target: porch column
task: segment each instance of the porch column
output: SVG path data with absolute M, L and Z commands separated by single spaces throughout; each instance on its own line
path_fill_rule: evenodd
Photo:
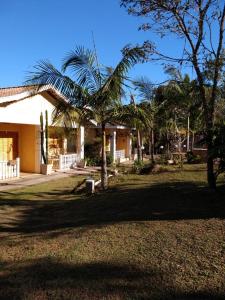
M 79 130 L 78 128 L 77 141 L 77 152 L 79 159 L 84 159 L 84 127 L 82 126 L 80 126 Z
M 64 137 L 63 140 L 63 154 L 67 154 L 67 138 Z
M 16 158 L 16 177 L 20 177 L 20 158 Z
M 41 129 L 40 126 L 37 125 L 35 130 L 36 132 L 35 134 L 36 136 L 35 154 L 35 171 L 36 173 L 40 173 L 41 171 L 41 165 L 43 162 L 42 163 L 41 146 L 41 140 L 40 133 Z
M 117 161 L 116 160 L 116 130 L 114 130 L 111 135 L 110 150 L 111 156 L 112 154 L 113 162 Z
M 132 149 L 132 140 L 131 133 L 129 133 L 129 135 L 127 137 L 126 156 L 130 159 L 131 159 Z

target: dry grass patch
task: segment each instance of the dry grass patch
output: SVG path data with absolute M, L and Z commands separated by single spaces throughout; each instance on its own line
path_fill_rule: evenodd
M 69 178 L 20 190 L 0 194 L 0 299 L 153 299 L 225 299 L 225 284 L 224 280 L 225 268 L 225 209 L 224 186 L 220 186 L 217 192 L 211 192 L 206 187 L 204 166 L 185 166 L 184 172 L 174 169 L 169 172 L 151 175 L 128 175 L 116 178 L 107 192 L 89 196 L 69 193 L 78 178 Z

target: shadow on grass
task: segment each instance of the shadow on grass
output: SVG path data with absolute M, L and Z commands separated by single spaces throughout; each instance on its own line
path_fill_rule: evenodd
M 192 300 L 197 299 L 207 300 L 212 299 L 223 299 L 219 291 L 214 292 L 206 289 L 205 292 L 198 291 L 190 293 L 187 289 L 180 293 L 181 287 L 177 285 L 174 281 L 173 275 L 168 276 L 167 273 L 152 269 L 140 268 L 133 265 L 119 264 L 109 262 L 105 262 L 82 264 L 72 264 L 64 263 L 49 257 L 39 259 L 23 261 L 14 265 L 13 264 L 5 265 L 1 272 L 0 279 L 0 299 L 44 299 L 94 299 L 176 299 Z
M 15 200 L 10 193 L 4 194 L 4 200 L 0 200 L 0 232 L 8 233 L 12 232 L 29 233 L 47 232 L 53 230 L 64 229 L 73 227 L 90 226 L 103 226 L 110 223 L 133 221 L 160 220 L 198 219 L 217 218 L 225 218 L 225 204 L 224 200 L 225 188 L 224 186 L 219 187 L 217 192 L 211 192 L 206 188 L 192 182 L 171 181 L 167 183 L 141 186 L 123 185 L 114 188 L 103 193 L 88 197 L 80 195 L 79 197 L 71 194 L 67 195 L 67 200 L 71 200 L 77 197 L 75 201 L 35 200 Z M 48 193 L 39 193 L 38 196 L 43 199 L 57 199 L 60 195 L 64 195 L 64 191 L 55 191 Z

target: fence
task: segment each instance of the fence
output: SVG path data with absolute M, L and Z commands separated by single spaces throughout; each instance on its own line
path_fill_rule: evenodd
M 63 170 L 73 168 L 74 164 L 75 166 L 79 159 L 79 158 L 78 154 L 74 153 L 75 154 L 71 154 L 59 155 L 59 170 Z
M 6 161 L 0 161 L 0 180 L 3 180 L 18 177 L 20 176 L 20 160 L 18 157 L 16 160 Z
M 116 149 L 115 154 L 116 159 L 124 159 L 125 157 L 125 150 L 117 150 Z

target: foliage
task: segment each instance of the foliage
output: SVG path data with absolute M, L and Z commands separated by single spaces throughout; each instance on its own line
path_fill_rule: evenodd
M 125 7 L 131 15 L 142 17 L 149 21 L 141 26 L 141 29 L 154 31 L 162 37 L 168 34 L 173 35 L 183 41 L 184 45 L 180 57 L 171 56 L 158 50 L 152 42 L 146 42 L 149 46 L 152 61 L 161 61 L 164 65 L 170 63 L 174 63 L 180 66 L 192 66 L 196 74 L 196 78 L 199 96 L 203 110 L 204 121 L 204 125 L 206 129 L 207 145 L 209 153 L 213 147 L 213 129 L 215 113 L 215 104 L 219 94 L 219 87 L 224 84 L 224 71 L 225 67 L 224 60 L 224 41 L 225 7 L 225 2 L 220 0 L 208 0 L 202 1 L 186 0 L 176 1 L 178 0 L 164 1 L 153 0 L 151 1 L 127 0 L 121 0 L 121 5 Z M 208 154 L 207 167 L 207 177 L 210 188 L 216 188 L 216 179 L 214 175 L 214 166 L 212 157 Z M 208 97 L 207 86 L 210 92 Z
M 161 144 L 165 146 L 168 152 L 173 152 L 174 145 L 178 144 L 180 149 L 182 140 L 184 141 L 187 134 L 188 118 L 189 118 L 190 125 L 189 132 L 195 132 L 200 130 L 203 128 L 201 104 L 199 101 L 199 96 L 197 90 L 196 82 L 191 80 L 187 74 L 183 76 L 177 69 L 170 67 L 167 71 L 171 77 L 169 81 L 166 85 L 162 85 L 157 88 L 155 92 L 155 100 L 159 107 L 156 119 L 159 140 Z
M 89 166 L 90 165 L 96 165 L 96 161 L 100 162 L 99 161 L 100 154 L 101 148 L 101 140 L 97 139 L 92 143 L 85 143 L 84 147 L 85 157 L 87 158 Z
M 87 165 L 92 166 L 101 166 L 102 160 L 101 162 L 101 158 L 98 154 L 97 156 L 86 156 L 87 164 Z M 112 155 L 108 154 L 106 156 L 107 166 L 111 166 L 113 163 L 113 159 Z
M 48 155 L 49 149 L 48 151 L 49 139 L 49 134 L 48 117 L 48 112 L 46 109 L 45 114 L 45 128 L 44 125 L 43 114 L 41 111 L 40 118 L 40 126 L 41 132 L 40 130 L 41 142 L 41 153 L 44 164 L 48 164 Z M 44 142 L 45 140 L 45 144 Z
M 143 161 L 139 160 L 135 160 L 133 164 L 133 168 L 131 169 L 133 169 L 133 173 L 138 174 L 140 174 L 142 169 L 143 169 L 144 165 Z
M 155 164 L 153 163 L 149 163 L 144 165 L 143 166 L 140 171 L 141 176 L 142 175 L 149 174 L 153 171 Z
M 225 172 L 225 124 L 218 124 L 215 128 L 213 134 L 214 138 L 213 139 L 213 148 L 210 154 L 213 158 L 213 159 L 218 161 L 218 167 L 216 171 L 215 172 L 215 176 L 218 177 L 218 175 Z
M 188 151 L 190 152 L 187 152 L 186 156 L 187 160 L 187 163 L 192 164 L 197 164 L 201 162 L 201 158 L 200 155 L 195 155 L 192 151 Z
M 55 115 L 56 119 L 64 120 L 65 125 L 71 127 L 77 120 L 77 114 L 79 114 L 79 121 L 94 120 L 101 126 L 102 153 L 101 178 L 101 184 L 103 189 L 107 188 L 107 172 L 106 149 L 105 138 L 106 140 L 106 132 L 105 128 L 107 123 L 114 122 L 118 119 L 118 114 L 121 119 L 121 111 L 122 103 L 121 99 L 124 93 L 123 88 L 127 72 L 137 63 L 144 62 L 147 58 L 147 51 L 145 45 L 132 47 L 128 45 L 122 49 L 122 58 L 115 68 L 110 70 L 100 65 L 95 51 L 92 51 L 83 47 L 77 47 L 65 57 L 62 67 L 62 73 L 58 70 L 50 63 L 42 60 L 38 65 L 34 67 L 34 72 L 31 72 L 27 82 L 31 84 L 36 84 L 40 85 L 47 84 L 51 85 L 63 94 L 70 102 L 62 102 L 56 110 Z M 66 71 L 71 71 L 75 78 L 71 79 L 66 73 Z
M 143 145 L 144 140 L 147 141 L 149 153 L 150 154 L 152 163 L 154 163 L 154 151 L 155 145 L 154 138 L 156 126 L 155 121 L 155 116 L 158 109 L 158 108 L 155 102 L 154 95 L 154 91 L 152 83 L 147 77 L 142 77 L 138 79 L 136 79 L 133 83 L 135 89 L 138 93 L 138 98 L 140 102 L 139 107 L 146 113 L 148 122 L 147 127 L 146 125 L 141 127 L 142 143 Z M 141 145 L 138 146 L 141 148 Z

